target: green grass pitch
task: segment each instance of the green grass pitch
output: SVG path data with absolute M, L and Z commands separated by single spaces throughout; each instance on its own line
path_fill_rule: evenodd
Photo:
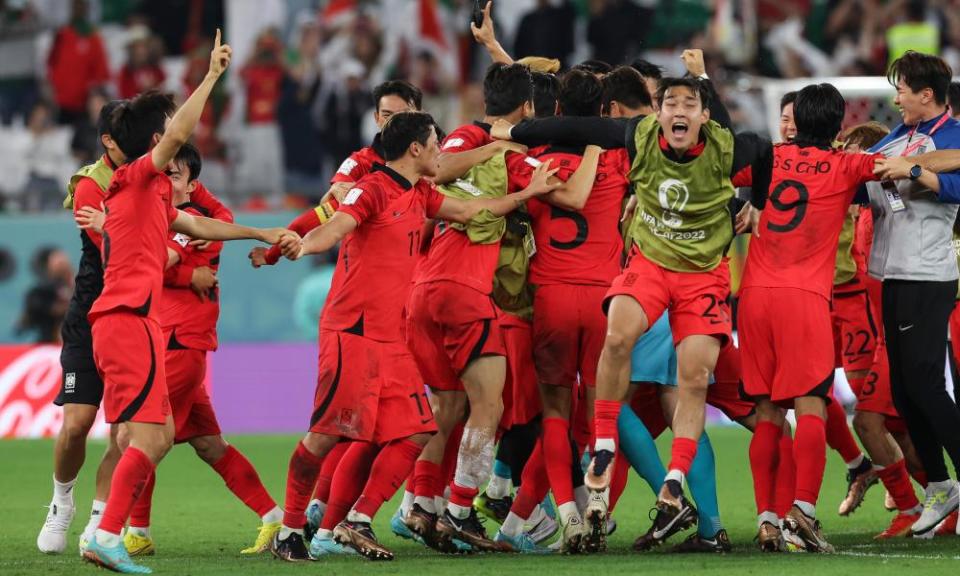
M 654 498 L 645 484 L 634 475 L 614 515 L 620 527 L 610 541 L 610 552 L 602 556 L 549 556 L 491 555 L 445 558 L 407 541 L 392 536 L 387 525 L 397 501 L 386 504 L 374 524 L 379 537 L 398 554 L 394 562 L 375 564 L 351 556 L 296 565 L 284 564 L 267 555 L 251 558 L 241 557 L 237 551 L 253 542 L 259 521 L 225 489 L 219 477 L 184 446 L 175 448 L 159 468 L 151 528 L 159 554 L 143 561 L 158 574 L 180 575 L 365 574 L 486 576 L 535 573 L 559 575 L 658 574 L 803 575 L 887 573 L 914 574 L 956 574 L 960 567 L 960 537 L 947 537 L 929 541 L 901 540 L 876 544 L 871 537 L 884 528 L 892 516 L 882 508 L 883 487 L 872 487 L 863 506 L 849 518 L 838 518 L 835 510 L 845 491 L 844 468 L 836 453 L 828 453 L 828 464 L 819 510 L 828 537 L 839 553 L 829 556 L 807 554 L 761 555 L 754 546 L 755 522 L 752 484 L 747 457 L 749 433 L 739 428 L 719 428 L 710 430 L 717 456 L 721 510 L 736 550 L 730 555 L 673 555 L 665 549 L 639 555 L 629 549 L 634 538 L 649 526 L 648 511 Z M 92 441 L 76 492 L 77 512 L 71 531 L 67 555 L 47 557 L 36 550 L 35 539 L 44 518 L 51 491 L 52 441 L 0 441 L 0 576 L 93 574 L 96 568 L 81 561 L 75 545 L 88 516 L 95 468 L 104 444 Z M 297 438 L 289 436 L 242 436 L 229 439 L 254 462 L 272 495 L 282 501 L 287 462 Z M 661 455 L 668 445 L 661 439 Z M 491 534 L 497 527 L 487 522 Z

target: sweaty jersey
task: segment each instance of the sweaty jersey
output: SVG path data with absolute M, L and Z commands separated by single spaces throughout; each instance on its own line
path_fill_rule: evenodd
M 351 182 L 355 182 L 372 171 L 373 167 L 377 165 L 385 165 L 382 146 L 380 141 L 381 135 L 377 133 L 370 146 L 365 147 L 353 153 L 346 159 L 342 162 L 337 171 L 331 179 L 331 183 Z
M 447 223 L 442 221 L 437 223 L 429 252 L 419 265 L 417 273 L 417 284 L 442 280 L 451 281 L 473 288 L 485 294 L 492 293 L 493 279 L 498 260 L 500 246 L 499 242 L 484 244 L 472 243 L 466 233 L 452 227 Z M 458 128 L 446 138 L 441 148 L 443 152 L 463 152 L 486 145 L 493 141 L 489 134 L 490 125 L 476 123 Z M 534 169 L 540 163 L 524 154 L 508 153 L 505 158 L 508 175 L 507 193 L 519 191 L 529 185 Z
M 849 207 L 859 186 L 876 178 L 873 173 L 875 161 L 880 155 L 850 154 L 841 151 L 799 146 L 795 144 L 779 144 L 774 147 L 773 170 L 769 195 L 759 223 L 759 237 L 751 237 L 741 287 L 788 287 L 814 292 L 829 300 L 831 296 L 839 234 Z
M 602 152 L 600 156 L 593 188 L 584 207 L 579 211 L 572 211 L 554 206 L 540 198 L 533 198 L 526 206 L 532 218 L 537 251 L 530 264 L 530 282 L 535 285 L 568 284 L 609 286 L 620 272 L 623 241 L 618 226 L 624 197 L 629 192 L 629 182 L 626 177 L 630 164 L 625 148 Z M 531 150 L 530 155 L 542 161 L 552 160 L 551 166 L 560 169 L 556 176 L 567 181 L 582 161 L 582 149 L 566 148 L 551 146 Z
M 154 167 L 150 152 L 120 167 L 115 171 L 105 197 L 106 220 L 104 225 L 102 254 L 104 274 L 104 286 L 101 295 L 94 303 L 88 315 L 91 323 L 102 314 L 124 310 L 159 321 L 158 301 L 162 294 L 164 272 L 167 260 L 167 239 L 170 226 L 177 216 L 177 211 L 171 204 L 172 186 L 168 177 Z
M 218 345 L 216 326 L 219 315 L 219 287 L 214 287 L 202 300 L 191 288 L 193 270 L 200 267 L 210 267 L 215 274 L 218 270 L 223 242 L 214 242 L 202 250 L 190 245 L 191 238 L 183 234 L 169 231 L 168 247 L 179 255 L 179 262 L 167 269 L 164 276 L 164 289 L 160 307 L 161 326 L 169 349 L 189 349 L 209 351 L 216 350 Z M 197 189 L 191 195 L 190 201 L 177 207 L 188 214 L 213 218 L 227 222 L 233 222 L 233 214 L 203 187 L 202 183 L 196 182 Z
M 388 342 L 402 341 L 401 321 L 403 308 L 409 294 L 414 267 L 419 256 L 420 234 L 425 219 L 436 216 L 444 199 L 432 184 L 424 180 L 414 184 L 386 165 L 377 166 L 348 192 L 338 210 L 354 218 L 358 224 L 357 228 L 345 237 L 342 243 L 329 294 L 321 316 L 321 329 L 351 332 L 374 340 Z

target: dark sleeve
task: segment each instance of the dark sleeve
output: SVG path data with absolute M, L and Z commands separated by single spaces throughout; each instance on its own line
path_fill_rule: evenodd
M 597 145 L 607 150 L 625 147 L 626 131 L 629 121 L 625 119 L 619 119 L 595 117 L 550 117 L 541 119 L 525 120 L 515 126 L 511 132 L 512 140 L 528 146 L 538 146 L 551 143 L 570 146 Z
M 724 128 L 731 129 L 732 122 L 729 113 L 711 80 L 703 78 L 700 82 L 706 94 L 709 105 L 710 118 L 718 123 Z
M 735 135 L 733 164 L 730 176 L 732 177 L 748 166 L 752 167 L 751 203 L 758 209 L 763 209 L 769 190 L 773 160 L 773 149 L 770 141 L 752 132 L 746 132 Z
M 731 221 L 732 229 L 736 230 L 736 218 L 739 213 L 742 209 L 744 205 L 746 205 L 749 201 L 734 196 L 731 200 L 729 204 L 729 208 L 731 217 Z
M 870 203 L 868 189 L 866 184 L 861 184 L 858 188 L 855 194 L 853 199 L 852 204 L 867 205 L 867 207 Z
M 637 116 L 637 117 L 630 119 L 627 124 L 625 137 L 629 163 L 632 167 L 637 151 L 636 146 L 636 140 L 634 136 L 637 126 L 644 116 Z

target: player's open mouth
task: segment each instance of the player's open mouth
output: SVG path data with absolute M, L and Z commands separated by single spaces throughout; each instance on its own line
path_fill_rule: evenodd
M 677 121 L 672 124 L 671 130 L 675 138 L 681 138 L 685 136 L 688 132 L 688 124 L 684 121 Z

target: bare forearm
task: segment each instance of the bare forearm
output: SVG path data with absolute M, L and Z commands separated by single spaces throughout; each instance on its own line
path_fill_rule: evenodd
M 502 145 L 494 142 L 489 144 L 463 152 L 449 153 L 441 153 L 439 160 L 439 168 L 438 173 L 434 180 L 436 184 L 445 184 L 463 176 L 474 166 L 490 159 L 502 149 Z
M 207 100 L 219 77 L 208 73 L 202 82 L 172 117 L 160 141 L 153 151 L 152 156 L 154 166 L 161 171 L 175 156 L 180 147 L 188 141 L 200 118 Z
M 566 209 L 579 210 L 585 205 L 592 190 L 596 174 L 601 149 L 594 146 L 588 146 L 579 167 L 562 187 L 546 195 L 546 200 L 550 203 Z
M 196 216 L 187 219 L 179 218 L 174 222 L 174 230 L 186 234 L 192 238 L 216 241 L 225 241 L 243 239 L 263 240 L 262 231 L 256 228 L 224 222 L 214 219 Z
M 960 170 L 960 150 L 947 149 L 931 152 L 916 156 L 912 160 L 917 164 L 921 166 L 924 170 L 936 173 L 951 172 Z
M 505 50 L 502 46 L 499 41 L 496 41 L 484 44 L 484 47 L 492 59 L 495 63 L 513 64 L 515 62 L 512 58 Z

